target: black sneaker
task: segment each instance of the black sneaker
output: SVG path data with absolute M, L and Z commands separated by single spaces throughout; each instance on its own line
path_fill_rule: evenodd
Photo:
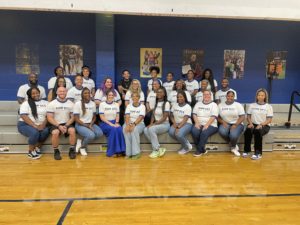
M 27 157 L 28 155 L 28 158 L 35 160 L 41 158 L 32 152 L 28 152 Z
M 76 157 L 76 153 L 74 149 L 75 148 L 70 148 L 69 153 L 69 158 L 71 159 L 75 159 Z
M 60 154 L 60 152 L 57 148 L 55 151 L 54 149 L 54 159 L 57 160 L 61 160 L 62 158 Z
M 199 157 L 205 154 L 207 154 L 208 151 L 206 149 L 205 152 L 201 152 L 197 151 L 192 155 L 195 157 Z
M 36 147 L 35 150 L 36 154 L 41 156 L 42 154 L 40 148 Z

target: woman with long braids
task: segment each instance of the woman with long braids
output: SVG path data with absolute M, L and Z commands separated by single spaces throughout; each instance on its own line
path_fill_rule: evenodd
M 49 90 L 48 96 L 47 100 L 48 98 L 48 102 L 52 101 L 52 100 L 56 99 L 57 95 L 57 89 L 60 87 L 66 87 L 66 81 L 64 77 L 58 77 L 56 80 L 54 87 L 54 88 Z
M 73 112 L 75 123 L 76 121 L 75 128 L 76 130 L 83 138 L 80 149 L 79 150 L 81 154 L 81 155 L 86 156 L 87 154 L 87 147 L 90 141 L 94 140 L 98 138 L 103 135 L 103 133 L 101 129 L 95 124 L 96 118 L 96 104 L 92 101 L 91 100 L 91 91 L 86 87 L 82 89 L 81 97 L 81 101 L 77 101 L 74 106 Z
M 47 112 L 46 109 L 48 102 L 44 100 L 40 100 L 40 90 L 34 86 L 27 91 L 28 100 L 22 103 L 20 110 L 20 118 L 17 126 L 20 133 L 28 138 L 29 150 L 28 154 L 28 158 L 33 159 L 40 159 L 41 155 L 40 149 L 43 143 L 47 138 L 49 134 L 49 128 L 46 126 L 47 122 L 46 116 Z
M 151 143 L 153 151 L 152 152 L 149 157 L 151 158 L 155 158 L 163 156 L 165 154 L 166 148 L 161 148 L 158 139 L 157 135 L 159 135 L 168 132 L 170 125 L 169 120 L 170 104 L 167 100 L 167 93 L 165 87 L 161 87 L 157 90 L 156 95 L 156 100 L 151 119 L 150 124 L 144 129 L 144 133 L 147 138 Z
M 217 89 L 218 85 L 217 82 L 214 78 L 213 73 L 211 69 L 208 68 L 204 70 L 202 76 L 201 80 L 199 84 L 200 88 L 201 86 L 201 81 L 205 79 L 209 81 L 207 88 L 207 90 L 209 90 L 214 94 L 216 93 L 218 88 Z

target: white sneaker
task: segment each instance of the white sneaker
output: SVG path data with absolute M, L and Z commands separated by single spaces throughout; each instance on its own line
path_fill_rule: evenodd
M 42 155 L 37 153 L 34 149 L 31 153 L 31 154 L 37 158 L 37 159 L 41 158 Z
M 82 140 L 81 139 L 77 139 L 76 146 L 76 152 L 77 154 L 80 150 L 82 144 Z
M 85 148 L 80 148 L 80 154 L 83 156 L 87 156 L 87 153 Z
M 182 149 L 178 151 L 178 154 L 182 155 L 186 154 L 191 150 Z
M 246 152 L 243 152 L 242 155 L 242 157 L 246 158 L 246 157 L 250 156 L 250 153 Z
M 9 151 L 9 147 L 7 146 L 2 146 L 4 147 L 0 147 L 0 152 L 7 151 Z
M 237 147 L 233 148 L 232 147 L 231 152 L 235 154 L 233 155 L 240 157 L 240 154 L 237 148 L 235 148 Z
M 190 152 L 193 148 L 193 146 L 188 142 L 187 146 L 188 144 L 188 149 Z
M 262 158 L 262 155 L 261 154 L 255 155 L 254 153 L 251 157 L 252 160 L 258 160 Z

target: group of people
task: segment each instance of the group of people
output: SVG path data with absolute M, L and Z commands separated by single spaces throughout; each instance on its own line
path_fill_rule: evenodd
M 163 157 L 167 149 L 160 145 L 158 135 L 167 133 L 181 144 L 178 154 L 186 154 L 194 148 L 187 137 L 191 132 L 195 148 L 194 156 L 198 157 L 207 153 L 205 146 L 209 137 L 218 132 L 229 144 L 234 155 L 240 156 L 239 148 L 237 144 L 240 137 L 244 131 L 245 143 L 242 157 L 250 157 L 252 136 L 254 136 L 254 153 L 250 158 L 259 160 L 262 156 L 262 137 L 269 132 L 273 114 L 272 106 L 268 104 L 268 92 L 264 89 L 259 89 L 256 93 L 255 102 L 250 105 L 245 116 L 244 107 L 236 101 L 237 95 L 235 91 L 229 87 L 229 82 L 227 78 L 222 79 L 220 90 L 211 70 L 205 69 L 200 82 L 194 79 L 194 72 L 189 70 L 185 81 L 181 79 L 174 81 L 173 73 L 168 73 L 164 83 L 156 77 L 160 72 L 158 67 L 154 66 L 150 68 L 151 78 L 148 82 L 146 95 L 142 90 L 140 80 L 131 78 L 129 70 L 122 71 L 122 78 L 116 89 L 111 78 L 106 78 L 97 90 L 95 86 L 95 82 L 90 78 L 91 72 L 88 66 L 84 66 L 81 73 L 75 76 L 74 86 L 69 78 L 65 77 L 62 66 L 54 69 L 55 76 L 48 81 L 48 97 L 43 86 L 38 85 L 36 74 L 30 74 L 28 78 L 29 83 L 21 86 L 18 91 L 17 97 L 20 104 L 18 128 L 19 132 L 28 138 L 29 149 L 28 158 L 37 159 L 41 157 L 41 146 L 50 133 L 54 152 L 54 158 L 58 160 L 62 159 L 59 148 L 59 136 L 69 137 L 69 158 L 74 160 L 79 152 L 83 155 L 87 155 L 88 144 L 103 135 L 107 136 L 107 157 L 113 157 L 125 156 L 136 160 L 141 155 L 140 136 L 143 132 L 153 148 L 149 158 Z M 247 121 L 246 130 L 244 123 L 245 117 Z M 77 132 L 81 137 L 76 137 Z

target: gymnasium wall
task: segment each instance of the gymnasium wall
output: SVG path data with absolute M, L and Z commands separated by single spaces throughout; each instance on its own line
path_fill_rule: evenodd
M 254 101 L 255 91 L 261 87 L 268 88 L 268 82 L 265 77 L 265 66 L 266 54 L 268 50 L 288 50 L 286 76 L 286 80 L 274 80 L 272 87 L 272 103 L 288 103 L 292 90 L 300 90 L 300 65 L 299 61 L 300 53 L 300 22 L 244 20 L 217 19 L 182 18 L 162 17 L 116 16 L 115 25 L 117 71 L 119 75 L 124 68 L 128 68 L 135 78 L 139 76 L 139 55 L 140 47 L 159 48 L 163 48 L 163 76 L 169 71 L 175 72 L 177 78 L 181 77 L 182 50 L 186 48 L 197 49 L 202 49 L 205 51 L 204 62 L 204 67 L 208 67 L 212 69 L 219 84 L 222 76 L 224 49 L 246 49 L 245 62 L 245 71 L 243 80 L 230 80 L 231 85 L 238 93 L 238 100 L 245 103 Z M 146 87 L 146 79 L 141 78 L 142 82 Z

